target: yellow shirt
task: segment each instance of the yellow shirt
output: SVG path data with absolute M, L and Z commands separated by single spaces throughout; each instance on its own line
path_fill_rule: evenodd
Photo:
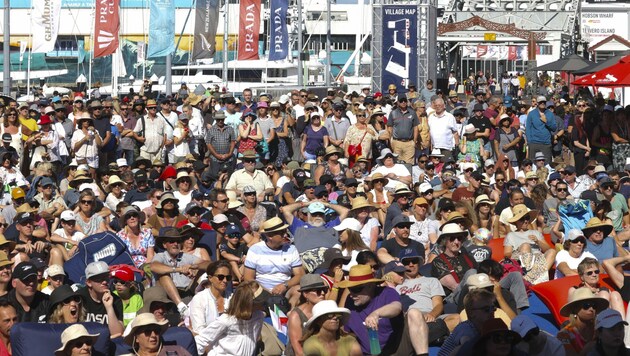
M 22 125 L 28 129 L 34 132 L 39 130 L 37 123 L 37 121 L 29 117 L 28 118 L 22 117 L 20 117 L 19 120 Z M 29 138 L 29 135 L 23 134 L 22 136 L 22 140 L 25 141 Z

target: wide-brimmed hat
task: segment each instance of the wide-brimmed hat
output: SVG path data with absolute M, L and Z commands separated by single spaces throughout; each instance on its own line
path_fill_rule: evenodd
M 366 177 L 366 181 L 373 183 L 376 181 L 381 180 L 383 181 L 383 185 L 387 185 L 389 183 L 389 179 L 385 177 L 382 173 L 373 173 L 372 175 L 367 178 Z
M 164 193 L 163 193 L 157 205 L 156 206 L 157 209 L 161 209 L 163 208 L 163 204 L 168 200 L 172 200 L 176 202 L 177 204 L 178 200 L 175 197 L 171 192 L 166 192 Z
M 324 156 L 324 160 L 327 160 L 330 155 L 334 154 L 341 155 L 342 151 L 337 147 L 333 145 L 328 145 L 330 146 L 326 147 Z
M 399 195 L 408 195 L 413 194 L 413 191 L 410 190 L 408 186 L 402 183 L 401 183 L 397 185 L 396 184 L 395 190 L 393 194 L 394 196 Z
M 69 298 L 77 296 L 83 298 L 79 293 L 69 285 L 61 285 L 53 290 L 50 296 L 49 301 L 49 312 L 52 312 L 59 303 L 61 303 Z
M 77 323 L 69 326 L 62 332 L 61 337 L 62 346 L 55 351 L 55 356 L 61 356 L 66 355 L 65 351 L 69 344 L 71 342 L 80 338 L 87 337 L 92 338 L 92 344 L 94 344 L 100 335 L 99 333 L 95 334 L 90 334 L 87 330 L 84 325 Z
M 3 234 L 0 234 L 0 248 L 6 245 L 9 251 L 13 251 L 16 245 L 16 243 L 15 241 L 7 240 Z M 2 266 L 2 262 L 0 258 L 0 267 Z
M 472 224 L 472 221 L 468 218 L 463 216 L 460 212 L 456 211 L 452 211 L 447 215 L 447 219 L 445 223 L 440 226 L 439 230 L 442 231 L 445 225 L 453 223 L 460 224 L 464 225 L 464 229 L 468 229 Z
M 585 236 L 589 236 L 596 230 L 601 229 L 604 233 L 604 237 L 609 236 L 613 229 L 613 226 L 602 221 L 597 217 L 593 217 L 588 221 L 586 225 L 582 230 Z
M 145 290 L 142 296 L 144 301 L 143 307 L 138 311 L 138 314 L 146 313 L 150 313 L 151 304 L 155 302 L 160 302 L 166 304 L 171 304 L 175 305 L 175 303 L 169 299 L 164 288 L 160 287 L 152 287 Z
M 300 279 L 299 287 L 300 286 L 298 291 L 301 292 L 318 289 L 322 289 L 328 287 L 321 275 L 317 274 L 304 274 Z
M 8 257 L 8 256 L 4 251 L 0 251 L 0 267 L 3 267 L 8 265 L 12 265 L 14 263 Z M 14 248 L 9 249 L 12 251 L 13 249 Z M 15 246 L 15 243 L 14 244 Z
M 393 153 L 389 148 L 385 148 L 380 152 L 380 156 L 376 159 L 379 160 L 383 160 L 386 156 L 390 155 L 395 158 L 399 157 L 398 156 L 398 154 Z
M 163 245 L 164 242 L 169 241 L 177 240 L 181 242 L 184 238 L 179 229 L 172 227 L 168 227 L 170 228 L 163 228 L 159 235 L 155 237 L 156 243 L 158 246 Z
M 538 210 L 529 210 L 526 205 L 522 204 L 518 204 L 512 208 L 513 216 L 513 217 L 507 220 L 510 223 L 514 223 L 518 221 L 525 216 L 529 214 L 530 218 L 530 222 L 536 221 L 535 220 L 538 215 Z
M 186 224 L 179 228 L 180 233 L 184 238 L 193 237 L 195 240 L 195 242 L 199 241 L 204 234 L 202 230 L 198 228 L 191 224 Z
M 450 238 L 454 236 L 461 236 L 465 237 L 469 235 L 467 231 L 462 229 L 457 223 L 446 223 L 441 229 L 442 233 L 440 235 L 438 240 L 441 241 L 447 238 Z
M 609 301 L 604 298 L 594 294 L 590 288 L 586 287 L 582 287 L 577 289 L 569 296 L 568 301 L 560 310 L 560 315 L 567 317 L 569 317 L 573 310 L 585 303 L 594 303 L 595 305 L 596 312 L 599 312 L 609 307 Z
M 256 159 L 258 158 L 256 151 L 252 150 L 247 150 L 245 151 L 244 151 L 241 158 Z
M 374 209 L 374 207 L 365 197 L 359 196 L 355 198 L 354 198 L 352 202 L 352 206 L 350 210 L 351 212 L 354 211 L 364 208 L 369 208 Z
M 128 216 L 129 215 L 133 213 L 139 214 L 138 215 L 139 222 L 140 221 L 144 221 L 144 213 L 138 210 L 135 206 L 131 205 L 124 208 L 121 212 L 121 218 L 123 222 L 127 220 Z
M 190 93 L 188 97 L 188 101 L 192 106 L 196 105 L 203 100 L 203 97 L 194 93 Z
M 490 199 L 487 194 L 482 194 L 476 197 L 475 199 L 474 206 L 477 207 L 478 205 L 483 203 L 484 204 L 494 205 L 495 203 L 494 201 L 490 200 Z
M 124 188 L 125 186 L 126 188 L 126 183 L 120 179 L 117 175 L 111 175 L 108 181 L 108 186 L 111 186 L 118 183 L 122 183 Z
M 262 224 L 261 233 L 268 233 L 280 231 L 288 229 L 289 226 L 282 221 L 279 217 L 274 217 L 272 218 L 267 220 Z
M 385 115 L 385 113 L 379 108 L 378 108 L 374 110 L 370 116 L 371 119 L 373 116 L 380 115 Z
M 513 120 L 509 115 L 505 114 L 502 114 L 499 119 L 498 123 L 499 125 L 505 120 L 511 121 L 510 122 L 511 124 Z
M 88 174 L 87 172 L 80 170 L 82 171 L 77 171 L 77 172 L 72 180 L 72 181 L 69 182 L 69 186 L 73 188 L 78 189 L 79 186 L 84 183 L 90 183 L 94 180 Z
M 138 328 L 145 326 L 152 325 L 160 326 L 162 335 L 168 328 L 168 320 L 157 321 L 153 313 L 143 313 L 136 316 L 131 323 L 131 329 L 128 335 L 124 338 L 124 342 L 129 345 L 133 345 L 135 338 L 135 334 Z
M 182 171 L 178 172 L 175 180 L 171 182 L 171 187 L 175 190 L 177 190 L 177 185 L 179 184 L 179 180 L 185 178 L 189 178 L 191 179 L 191 183 L 190 188 L 194 187 L 196 183 L 196 178 L 188 173 L 187 171 Z
M 344 325 L 348 319 L 350 315 L 350 309 L 338 307 L 336 302 L 331 300 L 325 300 L 315 304 L 312 309 L 312 317 L 303 325 L 308 329 L 313 325 L 316 320 L 323 316 L 330 314 L 342 314 L 343 316 L 341 320 L 339 320 L 339 326 Z
M 348 280 L 339 281 L 338 286 L 340 288 L 348 288 L 369 283 L 382 283 L 383 279 L 375 278 L 371 267 L 367 265 L 360 265 L 355 265 L 350 268 Z

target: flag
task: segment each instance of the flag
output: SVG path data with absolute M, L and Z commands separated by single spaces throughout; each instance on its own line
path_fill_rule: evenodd
M 216 36 L 219 17 L 219 0 L 197 0 L 196 5 L 195 32 L 194 38 L 192 60 L 211 58 L 214 56 L 216 49 Z
M 109 0 L 107 1 L 99 1 L 96 6 L 94 40 L 94 58 L 102 57 L 112 54 L 117 50 L 119 43 L 118 34 L 120 26 L 119 15 L 119 0 Z
M 508 60 L 517 60 L 517 47 L 515 46 L 509 46 L 508 55 Z
M 175 43 L 174 39 L 175 33 L 175 11 L 174 0 L 150 0 L 150 13 L 149 36 L 147 58 L 167 56 L 175 51 Z
M 239 15 L 240 21 L 239 25 L 238 60 L 254 60 L 259 59 L 258 52 L 258 48 L 260 25 L 260 20 L 261 0 L 240 0 L 240 13 Z
M 145 61 L 145 51 L 146 45 L 145 47 L 145 42 L 141 41 L 137 43 L 137 62 L 141 62 Z
M 270 17 L 271 30 L 270 37 L 269 60 L 282 60 L 287 58 L 288 54 L 289 40 L 287 24 L 286 24 L 288 4 L 288 0 L 271 0 Z
M 274 327 L 277 331 L 286 335 L 287 335 L 288 318 L 283 311 L 279 309 L 277 305 L 274 305 L 274 311 L 269 308 L 271 320 Z
M 62 0 L 41 0 L 37 1 L 33 1 L 33 9 L 31 13 L 31 31 L 33 40 L 32 45 L 32 53 L 47 53 L 54 50 L 58 32 Z

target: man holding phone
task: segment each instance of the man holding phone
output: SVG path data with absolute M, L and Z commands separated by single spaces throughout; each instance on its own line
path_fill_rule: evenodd
M 534 161 L 536 152 L 541 151 L 545 156 L 545 160 L 549 163 L 552 159 L 552 139 L 557 126 L 554 114 L 546 108 L 546 97 L 540 95 L 537 99 L 537 107 L 528 113 L 526 121 L 526 135 L 528 143 L 528 158 Z

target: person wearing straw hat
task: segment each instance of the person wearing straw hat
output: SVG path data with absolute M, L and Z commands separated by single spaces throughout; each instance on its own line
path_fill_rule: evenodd
M 594 339 L 595 333 L 595 324 L 597 314 L 609 307 L 609 302 L 605 299 L 594 294 L 590 288 L 583 287 L 577 289 L 574 293 L 569 296 L 568 301 L 560 310 L 560 315 L 570 318 L 569 323 L 559 330 L 556 337 L 563 343 L 565 350 L 567 354 L 577 354 L 581 352 L 587 342 Z
M 125 193 L 126 183 L 120 179 L 118 175 L 113 175 L 109 177 L 108 186 L 110 191 L 105 200 L 105 204 L 110 210 L 115 211 L 117 207 L 120 202 L 124 201 Z
M 346 308 L 339 308 L 334 301 L 327 300 L 319 303 L 313 307 L 313 315 L 305 324 L 306 332 L 303 338 L 305 340 L 303 349 L 305 355 L 309 355 L 334 353 L 338 355 L 343 355 L 358 356 L 363 355 L 361 348 L 355 337 L 344 332 L 342 328 L 348 319 L 351 311 Z
M 380 229 L 380 224 L 377 218 L 371 216 L 375 209 L 374 205 L 370 203 L 365 197 L 359 196 L 353 199 L 351 208 L 349 212 L 348 216 L 357 220 L 360 228 L 358 231 L 363 242 L 367 246 L 373 251 L 376 251 L 377 242 Z
M 626 356 L 630 355 L 630 350 L 627 349 L 624 343 L 624 338 L 627 337 L 625 330 L 629 323 L 623 320 L 622 314 L 617 311 L 612 309 L 605 309 L 597 315 L 595 323 L 595 338 L 583 347 L 583 355 L 610 356 Z
M 93 119 L 88 113 L 84 113 L 76 120 L 77 126 L 77 130 L 74 131 L 71 141 L 71 146 L 78 163 L 81 164 L 88 164 L 91 176 L 94 177 L 96 169 L 99 167 L 99 149 L 102 145 L 102 139 L 99 133 L 93 128 Z
M 258 201 L 263 201 L 265 196 L 274 193 L 274 188 L 267 174 L 262 171 L 255 169 L 255 167 L 258 156 L 254 150 L 248 150 L 242 153 L 241 160 L 243 163 L 243 168 L 233 172 L 224 188 L 225 190 L 234 192 L 237 196 L 241 196 L 244 187 L 249 186 L 255 187 L 257 194 Z
M 347 166 L 341 163 L 339 160 L 342 156 L 342 152 L 341 149 L 333 145 L 329 145 L 325 150 L 325 152 L 322 163 L 315 169 L 314 175 L 314 179 L 316 183 L 324 185 L 324 184 L 321 180 L 322 176 L 328 175 L 332 177 L 336 181 L 342 181 L 346 178 L 347 172 Z
M 62 346 L 59 349 L 55 350 L 55 356 L 91 355 L 93 350 L 93 346 L 101 334 L 90 334 L 82 324 L 71 324 L 61 333 L 61 342 Z
M 133 355 L 156 355 L 160 354 L 191 355 L 182 346 L 176 345 L 165 345 L 162 336 L 169 327 L 167 320 L 158 321 L 153 313 L 143 313 L 137 315 L 130 324 L 131 328 L 128 334 L 123 339 L 124 343 L 131 346 L 133 351 Z
M 197 182 L 195 177 L 187 172 L 183 171 L 178 173 L 174 182 L 170 182 L 173 189 L 173 194 L 175 198 L 178 202 L 180 213 L 182 213 L 187 205 L 192 201 L 192 196 Z
M 304 269 L 297 249 L 294 245 L 286 243 L 286 238 L 289 226 L 283 222 L 280 218 L 274 217 L 264 222 L 260 231 L 263 237 L 263 241 L 257 243 L 249 248 L 245 263 L 244 280 L 249 281 L 255 280 L 264 288 L 275 295 L 285 295 L 289 289 L 298 285 L 300 278 L 304 273 Z M 272 265 L 278 273 L 270 273 Z
M 384 236 L 388 237 L 393 227 L 392 223 L 393 219 L 403 214 L 403 212 L 408 210 L 409 202 L 410 198 L 413 196 L 413 192 L 409 189 L 407 185 L 400 183 L 396 185 L 396 187 L 393 193 L 394 200 L 391 205 L 387 209 L 384 224 L 384 231 L 383 229 Z
M 147 114 L 139 118 L 133 131 L 133 136 L 135 140 L 142 144 L 140 151 L 140 156 L 151 161 L 158 158 L 162 158 L 163 147 L 167 137 L 165 126 L 167 125 L 163 119 L 157 116 L 157 104 L 155 100 L 149 99 L 146 106 Z
M 401 184 L 410 185 L 412 182 L 412 178 L 411 174 L 405 165 L 396 162 L 398 154 L 393 153 L 390 149 L 386 148 L 381 151 L 381 153 L 377 160 L 380 164 L 377 168 L 372 171 L 372 175 L 379 173 L 390 180 L 387 184 L 385 188 L 392 191 L 396 189 L 397 185 Z
M 593 217 L 588 221 L 586 225 L 582 230 L 583 233 L 587 240 L 586 243 L 585 250 L 591 253 L 601 262 L 619 256 L 619 253 L 614 239 L 609 236 L 613 230 L 613 226 L 602 221 L 598 217 Z

